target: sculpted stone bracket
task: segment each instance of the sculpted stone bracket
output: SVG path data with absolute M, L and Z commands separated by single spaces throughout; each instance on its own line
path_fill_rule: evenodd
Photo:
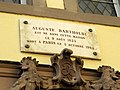
M 51 61 L 53 68 L 54 66 L 55 72 L 55 76 L 53 78 L 53 82 L 58 82 L 56 83 L 62 84 L 62 86 L 63 88 L 63 84 L 64 85 L 68 86 L 72 86 L 71 87 L 78 85 L 76 86 L 80 86 L 87 83 L 86 82 L 83 78 L 82 79 L 81 72 L 83 66 L 83 62 L 80 57 L 76 57 L 74 61 L 72 61 L 70 57 L 73 52 L 72 50 L 66 48 L 64 49 L 63 50 L 60 55 L 60 56 L 59 58 L 57 54 L 55 54 L 52 58 L 51 56 Z
M 46 78 L 44 77 L 40 77 L 37 71 L 36 67 L 38 64 L 38 60 L 37 62 L 35 58 L 33 59 L 30 57 L 24 57 L 21 61 L 22 67 L 21 68 L 23 72 L 21 76 L 13 85 L 11 89 L 12 90 L 38 90 L 47 89 L 48 87 L 49 86 L 45 84 L 46 82 Z
M 101 73 L 101 76 L 99 80 L 91 81 L 86 81 L 83 77 L 81 73 L 83 68 L 84 63 L 82 59 L 79 57 L 75 57 L 75 59 L 73 60 L 71 60 L 71 55 L 73 52 L 72 50 L 65 48 L 65 50 L 64 48 L 60 54 L 60 56 L 56 54 L 55 55 L 51 57 L 51 61 L 53 69 L 53 74 L 52 78 L 48 77 L 41 76 L 38 72 L 36 68 L 38 64 L 38 60 L 37 62 L 36 59 L 31 57 L 24 57 L 21 61 L 21 65 L 22 73 L 19 79 L 15 82 L 11 88 L 11 90 L 40 90 L 57 89 L 66 89 L 71 90 L 69 89 L 78 90 L 120 90 L 120 81 L 119 77 L 114 70 L 114 69 L 109 66 L 101 66 L 98 68 L 98 72 Z
M 91 81 L 90 89 L 93 90 L 120 90 L 120 81 L 119 77 L 116 76 L 114 69 L 109 66 L 103 66 L 98 68 L 98 72 L 102 72 L 101 78 L 100 79 L 95 81 Z

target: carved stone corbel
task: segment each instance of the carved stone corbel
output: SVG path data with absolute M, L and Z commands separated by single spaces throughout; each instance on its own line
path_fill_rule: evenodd
M 102 74 L 100 79 L 95 81 L 91 81 L 91 83 L 90 90 L 120 90 L 120 86 L 119 82 L 120 80 L 117 79 L 119 79 L 116 75 L 114 69 L 109 66 L 103 66 L 98 68 L 98 72 L 101 72 Z
M 48 87 L 48 86 L 44 84 L 45 80 L 42 80 L 44 79 L 40 77 L 37 71 L 36 66 L 38 63 L 35 58 L 33 59 L 30 57 L 24 57 L 21 61 L 22 66 L 21 67 L 21 68 L 23 72 L 21 76 L 13 85 L 11 89 L 12 90 L 38 90 L 47 89 Z
M 83 67 L 84 62 L 82 61 L 80 57 L 76 57 L 74 61 L 72 61 L 70 57 L 73 52 L 72 50 L 66 48 L 64 49 L 63 49 L 60 55 L 60 58 L 56 53 L 52 58 L 51 56 L 51 61 L 52 65 L 54 68 L 55 72 L 55 76 L 53 78 L 53 82 L 59 84 L 57 83 L 62 84 L 65 86 L 71 86 L 71 87 L 76 85 L 79 86 L 80 86 L 86 83 L 84 79 L 83 79 L 81 75 L 81 71 Z

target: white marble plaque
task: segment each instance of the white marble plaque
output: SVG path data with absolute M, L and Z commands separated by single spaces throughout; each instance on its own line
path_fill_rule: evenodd
M 96 32 L 94 28 L 92 27 L 87 26 L 79 24 L 75 24 L 68 22 L 55 21 L 49 20 L 44 20 L 24 19 L 20 19 L 20 43 L 21 51 L 26 52 L 43 53 L 49 54 L 60 53 L 64 48 L 68 48 L 73 50 L 73 56 L 79 56 L 83 57 L 96 59 L 100 59 L 100 52 L 96 36 Z

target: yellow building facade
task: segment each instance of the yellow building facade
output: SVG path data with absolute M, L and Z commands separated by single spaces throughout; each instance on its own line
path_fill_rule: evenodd
M 97 19 L 94 19 L 94 15 L 89 17 L 88 21 L 82 20 L 88 15 L 84 14 L 79 15 L 81 19 L 79 20 L 65 19 L 60 17 L 63 17 L 64 17 L 64 9 L 65 10 L 66 10 L 64 1 L 62 0 L 46 0 L 46 6 L 50 11 L 48 12 L 53 12 L 52 11 L 58 13 L 56 14 L 52 13 L 50 15 L 46 15 L 50 13 L 46 13 L 42 11 L 40 12 L 44 14 L 38 15 L 39 9 L 35 9 L 34 8 L 34 12 L 30 11 L 26 14 L 24 14 L 25 11 L 20 9 L 21 14 L 19 13 L 16 13 L 15 14 L 14 9 L 15 8 L 11 7 L 5 11 L 6 7 L 1 7 L 0 5 L 1 10 L 0 15 L 0 43 L 0 60 L 16 61 L 20 61 L 21 58 L 25 56 L 31 56 L 35 58 L 39 61 L 40 64 L 44 64 L 51 65 L 50 58 L 52 55 L 39 54 L 31 53 L 24 53 L 20 51 L 20 46 L 19 27 L 19 20 L 24 18 L 26 19 L 45 20 L 51 20 L 55 22 L 57 21 L 62 22 L 70 23 L 79 25 L 83 25 L 87 26 L 94 27 L 96 31 L 98 43 L 99 43 L 101 55 L 101 60 L 86 59 L 82 59 L 84 60 L 84 68 L 96 69 L 99 67 L 97 66 L 106 65 L 110 66 L 118 70 L 119 70 L 120 48 L 120 23 L 120 19 L 119 17 L 103 16 L 96 15 Z M 66 12 L 69 12 L 65 17 L 68 15 L 72 13 L 76 13 L 72 15 L 76 15 L 78 13 L 67 10 L 69 11 Z M 100 23 L 99 21 L 102 17 L 104 23 Z M 28 6 L 23 5 L 24 8 L 21 9 L 32 7 L 31 6 L 27 7 Z M 19 8 L 20 7 L 20 5 L 12 5 Z M 3 6 L 9 3 L 2 3 Z M 61 13 L 62 13 L 61 16 L 59 15 L 58 16 L 56 15 L 59 14 Z M 75 17 L 76 16 L 71 17 L 74 19 Z M 117 22 L 119 22 L 117 24 L 113 24 Z M 43 6 L 41 9 L 44 8 Z M 106 20 L 103 19 L 104 17 Z M 19 10 L 18 8 L 18 12 L 19 12 Z M 37 8 L 37 6 L 35 7 Z M 27 9 L 29 10 L 31 9 Z M 10 13 L 9 11 L 10 9 Z M 33 16 L 32 14 L 33 12 Z M 54 16 L 55 14 L 55 18 Z M 82 15 L 84 16 L 81 16 Z M 94 21 L 91 21 L 92 20 Z

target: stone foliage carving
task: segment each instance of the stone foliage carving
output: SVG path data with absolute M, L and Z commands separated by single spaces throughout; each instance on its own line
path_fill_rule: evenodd
M 53 69 L 53 78 L 51 77 L 44 76 L 40 77 L 38 73 L 36 67 L 38 63 L 35 58 L 33 60 L 32 57 L 24 57 L 21 61 L 21 68 L 23 72 L 22 72 L 21 76 L 13 85 L 11 89 L 12 90 L 40 90 L 57 89 L 80 90 L 120 90 L 120 74 L 118 78 L 118 76 L 114 70 L 114 68 L 112 68 L 109 66 L 100 66 L 98 69 L 98 71 L 100 74 L 101 75 L 99 79 L 95 81 L 85 81 L 82 76 L 82 71 L 84 63 L 82 59 L 79 57 L 72 58 L 75 60 L 71 60 L 71 55 L 73 52 L 72 50 L 65 48 L 65 50 L 64 48 L 60 54 L 60 56 L 56 54 L 52 57 L 51 56 L 51 61 Z
M 21 76 L 13 85 L 11 90 L 40 90 L 44 88 L 44 87 L 46 88 L 49 86 L 46 86 L 37 72 L 36 66 L 38 63 L 35 58 L 33 59 L 30 57 L 26 57 L 28 58 L 24 57 L 21 61 L 22 67 L 20 68 L 24 71 L 23 72 Z
M 101 78 L 99 80 L 93 81 L 91 83 L 90 90 L 120 90 L 120 82 L 119 78 L 115 75 L 115 73 L 114 69 L 109 66 L 103 66 L 98 68 L 98 72 L 102 72 Z
M 76 58 L 73 62 L 70 57 L 73 52 L 72 50 L 66 48 L 64 49 L 63 50 L 60 55 L 60 57 L 56 54 L 51 58 L 51 62 L 53 67 L 54 67 L 55 71 L 55 76 L 53 77 L 53 81 L 63 84 L 67 85 L 68 86 L 72 86 L 76 85 L 80 86 L 86 83 L 84 79 L 82 78 L 81 73 L 81 72 L 83 65 L 84 62 L 82 61 L 80 57 L 76 57 Z

